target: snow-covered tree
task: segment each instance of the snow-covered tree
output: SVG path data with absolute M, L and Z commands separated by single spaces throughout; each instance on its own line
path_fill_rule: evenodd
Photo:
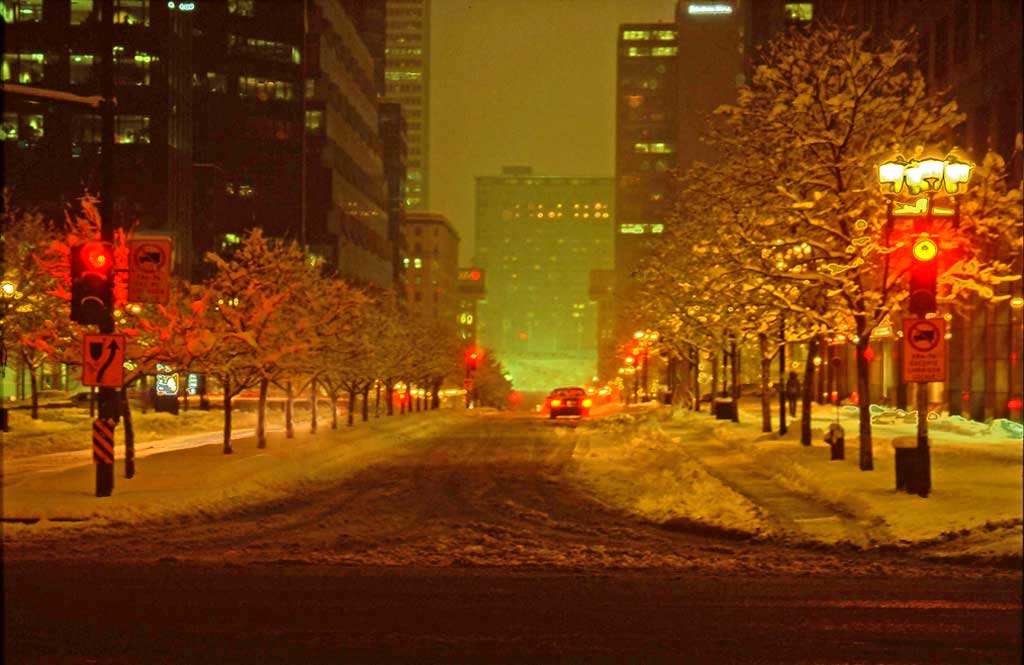
M 868 36 L 836 25 L 821 24 L 810 29 L 789 31 L 764 47 L 750 84 L 739 88 L 737 104 L 719 107 L 707 139 L 720 149 L 724 161 L 714 169 L 726 179 L 749 186 L 729 188 L 739 196 L 749 222 L 742 225 L 736 257 L 778 259 L 775 269 L 750 262 L 747 279 L 779 296 L 791 292 L 790 302 L 799 302 L 807 288 L 825 294 L 825 300 L 838 318 L 840 331 L 855 341 L 859 399 L 863 406 L 860 423 L 860 467 L 865 470 L 873 468 L 869 412 L 870 396 L 865 355 L 871 332 L 905 300 L 904 278 L 886 227 L 886 203 L 876 182 L 876 165 L 895 155 L 914 155 L 918 146 L 938 144 L 963 118 L 954 104 L 926 91 L 924 80 L 914 65 L 915 54 L 908 40 L 893 40 L 873 52 Z M 735 223 L 734 219 L 716 219 L 716 226 Z M 806 267 L 797 274 L 793 269 L 796 260 Z

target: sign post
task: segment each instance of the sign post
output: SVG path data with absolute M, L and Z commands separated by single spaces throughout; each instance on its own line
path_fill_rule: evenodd
M 946 381 L 945 319 L 940 318 L 930 319 L 908 319 L 903 321 L 903 367 L 904 381 L 917 383 L 917 410 L 918 414 L 916 459 L 914 465 L 916 473 L 914 478 L 908 479 L 907 490 L 923 497 L 928 495 L 931 489 L 930 468 L 930 450 L 928 438 L 928 399 L 927 390 L 929 381 Z

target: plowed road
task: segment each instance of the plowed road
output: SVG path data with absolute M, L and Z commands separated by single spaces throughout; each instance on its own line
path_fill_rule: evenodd
M 1020 573 L 935 564 L 878 552 L 833 552 L 660 528 L 596 500 L 573 477 L 573 456 L 581 431 L 533 417 L 474 418 L 395 449 L 351 472 L 319 475 L 279 498 L 238 507 L 229 512 L 124 524 L 87 525 L 21 541 L 4 538 L 4 662 L 15 663 L 672 662 L 687 663 L 1017 663 L 1021 655 Z

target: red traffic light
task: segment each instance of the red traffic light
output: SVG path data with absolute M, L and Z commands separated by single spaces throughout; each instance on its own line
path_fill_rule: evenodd
M 937 259 L 939 252 L 938 240 L 927 233 L 922 233 L 914 239 L 911 252 L 912 257 L 909 284 L 909 309 L 911 313 L 921 316 L 936 311 L 937 279 Z
M 113 301 L 113 279 L 114 265 L 113 246 L 109 243 L 93 241 L 72 246 L 70 260 L 71 284 L 71 320 L 86 325 L 104 325 L 110 323 Z
M 108 244 L 100 242 L 92 242 L 81 245 L 80 254 L 83 269 L 89 271 L 108 272 L 113 264 L 113 258 L 111 248 Z

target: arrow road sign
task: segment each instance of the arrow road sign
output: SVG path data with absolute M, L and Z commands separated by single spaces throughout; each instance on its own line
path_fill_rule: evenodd
M 82 384 L 88 386 L 121 388 L 123 384 L 123 368 L 125 344 L 125 339 L 123 335 L 111 334 L 86 334 L 83 339 L 83 361 Z

